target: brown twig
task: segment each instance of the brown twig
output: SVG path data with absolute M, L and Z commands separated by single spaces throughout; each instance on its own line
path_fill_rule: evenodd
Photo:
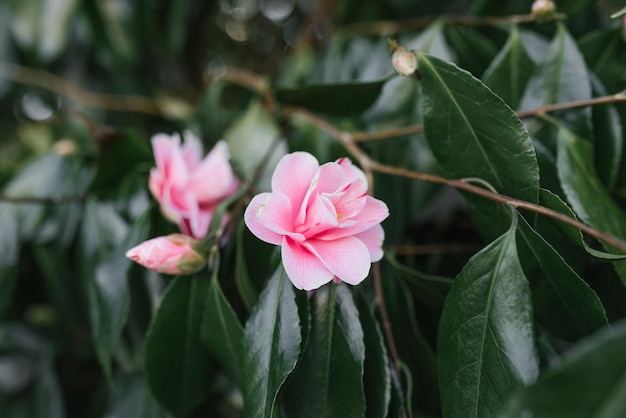
M 340 30 L 341 35 L 372 35 L 387 36 L 409 31 L 422 29 L 439 19 L 443 19 L 447 23 L 454 25 L 465 26 L 487 26 L 502 25 L 506 24 L 531 22 L 535 20 L 535 16 L 531 14 L 524 15 L 500 16 L 472 16 L 452 15 L 443 17 L 437 16 L 425 16 L 401 20 L 387 21 L 359 22 L 351 24 Z
M 42 70 L 34 69 L 8 63 L 0 63 L 0 78 L 7 79 L 17 83 L 30 85 L 39 87 L 52 92 L 58 95 L 75 101 L 83 106 L 88 107 L 114 111 L 134 112 L 158 115 L 162 115 L 162 112 L 153 99 L 134 95 L 119 95 L 98 93 L 94 93 L 84 89 L 78 85 L 63 78 Z

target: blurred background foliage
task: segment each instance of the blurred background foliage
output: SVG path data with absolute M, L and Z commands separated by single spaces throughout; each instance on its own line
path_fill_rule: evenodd
M 369 132 L 422 123 L 416 84 L 405 78 L 386 79 L 392 72 L 387 37 L 397 37 L 400 43 L 453 62 L 481 78 L 508 40 L 508 25 L 475 26 L 451 24 L 445 16 L 504 16 L 529 13 L 531 1 L 297 0 L 7 0 L 0 2 L 0 313 L 0 415 L 4 417 L 155 417 L 166 416 L 147 389 L 142 374 L 144 336 L 166 280 L 123 259 L 123 252 L 140 239 L 175 231 L 162 219 L 147 192 L 146 179 L 152 160 L 149 139 L 154 133 L 192 130 L 201 136 L 206 150 L 219 139 L 227 139 L 239 174 L 249 177 L 266 153 L 275 153 L 258 188 L 266 188 L 272 163 L 288 150 L 309 150 L 323 162 L 346 155 L 345 150 L 328 136 L 296 116 L 286 120 L 260 92 L 271 87 L 280 101 L 307 105 L 342 129 Z M 415 409 L 425 416 L 439 415 L 434 357 L 438 320 L 451 279 L 485 243 L 467 215 L 466 205 L 456 192 L 435 185 L 376 175 L 375 194 L 390 205 L 391 217 L 385 224 L 387 256 L 382 265 L 386 297 L 400 355 L 413 375 Z M 597 94 L 621 92 L 626 84 L 624 34 L 620 19 L 608 19 L 622 4 L 617 0 L 566 0 L 556 2 L 590 69 L 599 80 Z M 272 271 L 266 261 L 276 255 L 241 228 L 225 249 L 220 275 L 224 289 L 241 320 L 245 317 Z M 582 257 L 580 248 L 563 243 L 562 254 L 600 293 L 610 319 L 626 317 L 625 292 L 610 265 Z M 362 147 L 380 162 L 421 172 L 437 172 L 437 165 L 421 134 L 413 133 L 389 142 L 369 142 Z M 239 416 L 242 402 L 233 382 L 216 368 L 207 399 L 192 416 Z M 521 33 L 531 58 L 538 63 L 555 31 L 553 24 L 523 23 Z M 543 360 L 548 363 L 553 353 L 569 347 L 573 340 L 545 335 Z M 612 191 L 621 204 L 626 196 L 626 172 L 621 164 L 615 175 Z M 343 83 L 312 98 L 298 86 Z M 626 106 L 615 105 L 622 123 L 626 122 Z M 392 391 L 391 409 L 399 407 L 398 392 Z M 365 284 L 361 293 L 372 296 L 371 284 Z M 368 90 L 349 85 L 370 82 Z

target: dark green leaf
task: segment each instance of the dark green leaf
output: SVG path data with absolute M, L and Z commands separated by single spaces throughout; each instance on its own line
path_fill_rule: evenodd
M 588 75 L 584 60 L 573 39 L 563 24 L 558 24 L 556 35 L 550 45 L 544 60 L 536 66 L 519 106 L 521 110 L 531 110 L 552 104 L 591 99 L 591 89 Z M 586 107 L 572 109 L 562 114 L 562 119 L 575 125 L 586 137 L 590 129 L 591 109 Z M 552 150 L 554 139 L 551 129 L 546 128 L 545 122 L 539 119 L 528 119 L 527 125 L 530 132 L 541 139 Z
M 564 357 L 555 368 L 542 374 L 535 384 L 519 390 L 509 400 L 502 416 L 506 418 L 520 417 L 549 418 L 559 417 L 578 418 L 600 417 L 605 418 L 622 418 L 626 409 L 626 357 L 623 350 L 626 345 L 626 324 L 622 322 L 612 328 L 602 330 L 582 342 Z
M 594 166 L 594 152 L 592 144 L 559 124 L 558 127 L 558 140 L 557 167 L 562 186 L 565 192 L 567 199 L 576 213 L 583 221 L 600 230 L 614 235 L 622 240 L 626 240 L 626 215 L 615 202 L 599 179 Z M 614 265 L 622 281 L 626 286 L 626 261 L 616 261 Z M 612 247 L 604 245 L 608 252 L 616 252 Z
M 483 83 L 488 86 L 508 104 L 511 108 L 516 109 L 520 101 L 525 88 L 535 66 L 534 62 L 530 57 L 522 41 L 519 30 L 517 25 L 513 25 L 509 37 L 505 45 L 487 69 L 482 78 Z
M 189 411 L 204 399 L 209 392 L 212 380 L 212 367 L 209 355 L 204 349 L 201 339 L 202 317 L 210 283 L 207 277 L 195 276 L 174 278 L 171 284 L 166 290 L 146 336 L 144 354 L 146 380 L 153 394 L 159 403 L 174 414 L 183 414 Z
M 245 325 L 243 351 L 242 372 L 242 389 L 244 400 L 244 415 L 251 418 L 255 417 L 267 418 L 272 417 L 278 392 L 288 376 L 296 365 L 300 352 L 301 333 L 294 288 L 287 278 L 281 266 L 267 284 Z
M 450 25 L 446 27 L 446 33 L 450 42 L 458 56 L 458 60 L 457 64 L 477 76 L 483 73 L 498 53 L 498 49 L 492 40 L 473 28 L 469 27 L 461 27 L 454 25 Z
M 288 88 L 277 88 L 275 92 L 278 101 L 289 105 L 301 106 L 316 112 L 320 112 L 336 116 L 354 116 L 363 112 L 371 106 L 377 99 L 383 86 L 393 75 L 389 75 L 378 80 L 366 82 L 351 82 L 331 84 L 319 84 Z
M 516 388 L 534 381 L 538 373 L 538 362 L 534 340 L 533 317 L 530 290 L 519 263 L 515 239 L 515 220 L 509 230 L 470 260 L 457 277 L 447 298 L 441 318 L 438 339 L 438 370 L 442 404 L 443 416 L 468 417 L 496 416 L 504 405 L 506 397 Z
M 626 258 L 626 254 L 615 254 L 597 250 L 591 247 L 584 241 L 583 236 L 580 230 L 574 227 L 559 221 L 553 221 L 562 232 L 573 242 L 589 254 L 599 259 L 612 260 L 622 260 Z M 547 190 L 541 189 L 540 192 L 540 203 L 541 205 L 557 211 L 572 218 L 577 218 L 576 215 L 568 205 L 557 195 Z
M 599 177 L 605 186 L 610 190 L 614 188 L 620 168 L 622 159 L 623 143 L 623 130 L 619 115 L 614 105 L 610 104 L 601 104 L 593 106 L 592 111 L 592 118 L 594 133 L 595 165 L 597 169 Z M 607 92 L 597 79 L 592 79 L 592 84 L 594 96 L 606 96 Z
M 97 355 L 104 372 L 108 379 L 112 379 L 111 370 L 111 360 L 118 344 L 124 327 L 128 319 L 130 303 L 130 294 L 127 282 L 129 269 L 133 263 L 125 257 L 125 252 L 129 249 L 147 239 L 149 227 L 149 210 L 135 223 L 125 239 L 107 258 L 100 260 L 95 269 L 93 279 L 88 281 L 88 291 L 90 310 L 91 329 Z
M 387 352 L 382 334 L 371 308 L 367 304 L 365 298 L 361 297 L 357 302 L 360 321 L 363 329 L 365 352 L 364 372 L 363 377 L 366 405 L 366 418 L 382 418 L 386 417 L 391 397 L 391 375 Z
M 614 93 L 623 90 L 626 79 L 626 75 L 623 70 L 623 63 L 626 56 L 626 52 L 623 47 L 622 28 L 618 26 L 608 28 L 604 28 L 587 33 L 579 39 L 578 44 L 580 49 L 583 54 L 588 67 L 602 82 L 609 92 Z
M 419 60 L 422 76 L 422 102 L 424 122 L 424 132 L 429 145 L 445 176 L 451 178 L 469 177 L 481 179 L 491 184 L 498 192 L 537 203 L 539 186 L 539 172 L 536 155 L 526 129 L 513 111 L 487 87 L 467 72 L 431 56 L 420 54 Z M 501 234 L 507 228 L 508 220 L 494 203 L 472 196 L 466 196 L 473 208 L 473 216 L 484 234 L 491 239 Z
M 137 418 L 166 418 L 166 413 L 160 407 L 149 391 L 144 380 L 141 376 L 133 374 L 124 374 L 120 373 L 116 379 L 115 386 L 111 394 L 104 417 Z
M 246 262 L 247 260 L 244 253 L 245 251 L 245 246 L 244 235 L 246 228 L 244 222 L 238 222 L 236 236 L 237 236 L 236 249 L 235 280 L 235 282 L 241 298 L 248 312 L 251 311 L 258 298 L 258 294 L 249 276 Z
M 10 203 L 0 203 L 0 317 L 2 317 L 12 302 L 17 276 L 17 264 L 19 259 L 20 247 L 20 239 L 19 235 L 17 206 Z
M 204 308 L 204 312 L 201 333 L 201 338 L 207 349 L 222 365 L 230 374 L 235 381 L 240 382 L 241 376 L 241 356 L 243 336 L 243 329 L 236 315 L 221 289 L 217 275 L 218 267 L 214 267 L 213 275 Z
M 518 231 L 519 251 L 524 273 L 529 280 L 532 293 L 535 316 L 548 330 L 558 337 L 575 340 L 588 335 L 600 328 L 607 325 L 606 313 L 602 304 L 596 293 L 589 287 L 563 259 L 556 250 L 535 231 L 521 217 Z
M 302 356 L 291 378 L 285 395 L 286 407 L 289 416 L 296 416 L 304 418 L 313 417 L 341 418 L 364 417 L 366 405 L 364 393 L 363 381 L 365 348 L 363 339 L 364 337 L 356 306 L 349 291 L 345 285 L 333 285 L 318 288 L 313 297 L 311 334 Z

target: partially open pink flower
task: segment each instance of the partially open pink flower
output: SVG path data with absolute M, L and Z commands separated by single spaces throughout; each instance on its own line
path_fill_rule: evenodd
M 371 263 L 380 260 L 383 254 L 382 247 L 384 232 L 380 224 L 388 215 L 388 208 L 383 202 L 367 195 L 367 181 L 362 171 L 357 168 L 346 158 L 320 166 L 315 157 L 306 152 L 297 152 L 284 156 L 276 168 L 272 178 L 272 192 L 260 194 L 254 197 L 245 212 L 244 221 L 252 233 L 262 240 L 275 245 L 281 245 L 283 265 L 289 278 L 298 289 L 313 290 L 336 278 L 354 286 L 364 280 L 369 273 Z
M 178 134 L 170 136 L 163 134 L 153 135 L 152 142 L 157 167 L 151 170 L 149 181 L 150 191 L 159 202 L 163 213 L 169 219 L 177 223 L 183 233 L 201 239 L 206 235 L 210 222 L 217 205 L 236 190 L 239 183 L 229 163 L 229 154 L 227 144 L 222 141 L 218 142 L 209 154 L 203 160 L 201 142 L 189 132 L 185 132 L 183 145 Z
M 180 234 L 172 234 L 167 236 L 150 239 L 127 251 L 126 256 L 132 260 L 145 267 L 159 272 L 174 275 L 188 275 L 197 272 L 206 265 L 207 259 L 197 251 L 201 244 L 200 242 L 188 236 Z

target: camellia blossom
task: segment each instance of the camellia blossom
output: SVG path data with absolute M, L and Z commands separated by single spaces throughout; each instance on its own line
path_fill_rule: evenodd
M 185 132 L 183 145 L 178 134 L 171 135 L 159 134 L 153 136 L 152 143 L 156 164 L 155 168 L 151 170 L 149 180 L 149 189 L 160 204 L 163 214 L 172 221 L 178 223 L 181 232 L 198 239 L 204 238 L 216 208 L 224 199 L 236 191 L 240 183 L 230 167 L 228 145 L 220 140 L 203 160 L 202 155 L 202 147 L 199 139 L 189 132 Z
M 320 166 L 316 158 L 307 152 L 296 152 L 284 156 L 277 166 L 272 178 L 272 192 L 260 194 L 254 197 L 245 211 L 244 220 L 251 232 L 263 241 L 281 246 L 282 261 L 288 276 L 297 289 L 313 290 L 335 279 L 355 286 L 367 277 L 372 263 L 381 259 L 383 255 L 382 246 L 384 231 L 380 224 L 389 214 L 386 203 L 367 195 L 367 181 L 365 175 L 346 158 Z
M 188 275 L 197 272 L 206 265 L 207 261 L 199 250 L 201 247 L 201 242 L 183 234 L 172 234 L 167 236 L 150 239 L 127 251 L 125 256 L 145 267 L 159 272 L 174 275 Z

